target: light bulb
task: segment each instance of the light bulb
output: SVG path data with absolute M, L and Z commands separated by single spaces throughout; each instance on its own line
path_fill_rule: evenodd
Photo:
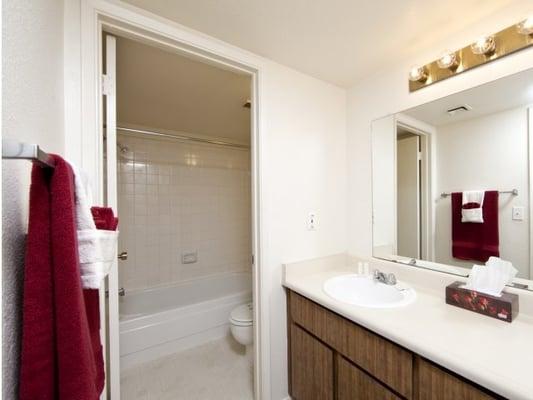
M 449 69 L 453 71 L 459 66 L 459 57 L 458 57 L 456 52 L 445 52 L 437 61 L 437 63 L 440 69 Z
M 409 79 L 410 81 L 423 83 L 427 80 L 428 76 L 427 69 L 423 66 L 421 67 L 413 67 L 409 72 Z
M 526 35 L 533 35 L 533 16 L 531 16 L 517 24 L 517 29 L 518 33 Z
M 496 48 L 496 44 L 494 36 L 485 36 L 480 38 L 471 44 L 471 49 L 474 54 L 479 55 L 484 55 L 489 56 L 495 53 Z

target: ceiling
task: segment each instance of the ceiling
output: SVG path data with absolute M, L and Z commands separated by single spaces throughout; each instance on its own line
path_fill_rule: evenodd
M 441 42 L 452 34 L 459 32 L 474 24 L 495 16 L 504 8 L 528 3 L 530 0 L 318 0 L 149 0 L 124 0 L 126 2 L 255 53 L 323 80 L 346 88 L 395 60 L 403 60 L 418 56 L 433 43 Z
M 134 127 L 141 127 L 168 132 L 183 132 L 195 135 L 229 139 L 241 143 L 250 143 L 250 109 L 242 106 L 250 98 L 251 88 L 251 80 L 249 76 L 218 68 L 180 55 L 124 38 L 117 37 L 117 117 L 119 125 Z
M 403 113 L 434 126 L 439 126 L 466 120 L 501 111 L 525 105 L 533 105 L 533 68 L 507 77 L 502 78 L 480 86 L 436 100 L 408 110 Z M 456 107 L 466 105 L 470 107 L 471 111 L 461 112 L 451 116 L 445 111 Z

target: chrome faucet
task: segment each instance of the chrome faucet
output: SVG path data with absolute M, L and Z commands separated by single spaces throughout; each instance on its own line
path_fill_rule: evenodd
M 374 270 L 373 277 L 374 281 L 383 283 L 389 285 L 395 285 L 397 282 L 395 275 L 392 273 L 386 274 L 378 270 Z

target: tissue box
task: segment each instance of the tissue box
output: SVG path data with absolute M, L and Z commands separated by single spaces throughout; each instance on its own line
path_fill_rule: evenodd
M 518 315 L 519 308 L 518 295 L 502 292 L 501 296 L 499 297 L 463 288 L 464 282 L 457 282 L 451 284 L 446 287 L 446 303 L 452 305 L 495 318 L 503 321 L 510 322 Z

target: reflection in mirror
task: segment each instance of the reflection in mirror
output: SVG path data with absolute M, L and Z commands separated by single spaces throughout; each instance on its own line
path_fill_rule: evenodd
M 518 270 L 518 277 L 529 280 L 532 276 L 530 210 L 530 180 L 531 163 L 529 155 L 530 138 L 533 128 L 533 69 L 523 72 L 374 121 L 372 125 L 373 227 L 373 256 L 466 276 L 473 264 L 484 264 L 490 256 L 498 256 L 513 263 Z

